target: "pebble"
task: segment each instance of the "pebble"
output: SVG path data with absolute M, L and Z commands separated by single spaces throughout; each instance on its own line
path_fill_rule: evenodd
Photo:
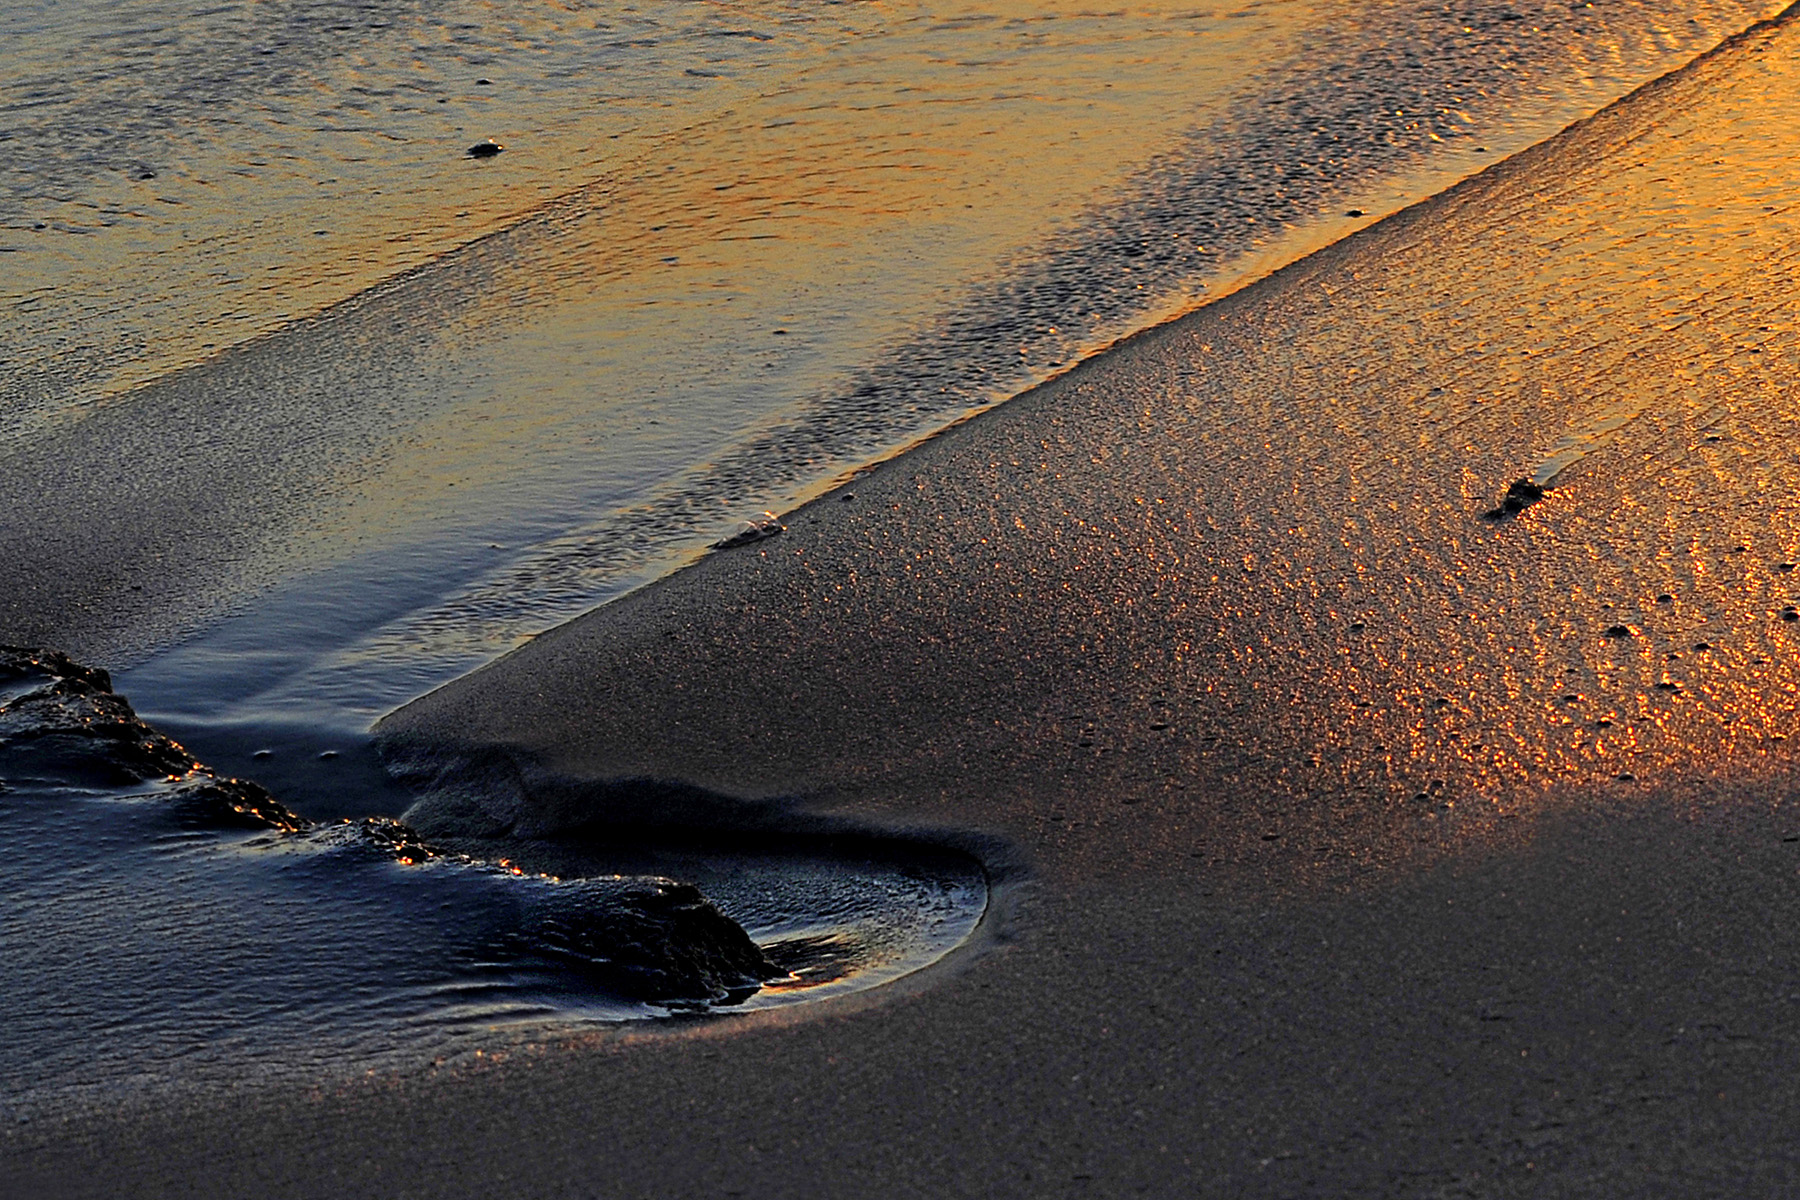
M 1544 498 L 1545 489 L 1530 479 L 1521 478 L 1513 481 L 1499 505 L 1483 514 L 1485 520 L 1496 522 L 1517 514 Z

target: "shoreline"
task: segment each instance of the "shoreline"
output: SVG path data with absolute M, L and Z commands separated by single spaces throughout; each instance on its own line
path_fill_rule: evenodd
M 1673 65 L 1765 7 L 1731 0 L 1691 10 L 1679 26 L 1632 0 L 1619 9 L 1544 15 L 1541 28 L 1389 5 L 1322 27 L 1297 76 L 1280 67 L 1243 77 L 1258 100 L 1233 116 L 1216 80 L 1194 92 L 1194 125 L 1136 168 L 1115 163 L 1092 182 L 1058 189 L 1061 219 L 1035 233 L 1007 226 L 1011 258 L 946 271 L 914 263 L 922 290 L 911 307 L 849 302 L 866 343 L 825 334 L 831 303 L 807 301 L 805 321 L 774 293 L 764 322 L 742 296 L 703 320 L 658 306 L 647 326 L 592 298 L 648 262 L 687 261 L 708 223 L 743 202 L 726 178 L 703 180 L 686 233 L 607 251 L 595 223 L 664 225 L 622 179 L 563 196 L 525 220 L 292 325 L 75 417 L 1 455 L 9 567 L 0 618 L 13 642 L 55 645 L 118 670 L 148 711 L 190 723 L 300 707 L 337 728 L 373 716 L 668 567 L 745 516 L 810 493 L 838 469 L 890 455 L 938 421 L 992 401 L 1204 292 L 1312 248 L 1318 241 L 1525 144 L 1625 87 Z M 686 292 L 655 268 L 636 283 L 660 306 Z M 918 236 L 958 238 L 961 218 L 935 210 Z M 806 291 L 819 272 L 790 263 L 778 277 Z M 628 327 L 656 333 L 593 358 Z M 519 145 L 496 169 L 526 168 L 533 150 Z M 1436 37 L 1443 61 L 1422 62 L 1412 48 Z M 670 378 L 713 374 L 713 384 L 664 387 Z
M 719 1195 L 777 1177 L 835 1194 L 1075 1194 L 1128 1191 L 1334 1195 L 1780 1188 L 1800 1173 L 1780 1134 L 1799 1112 L 1787 994 L 1800 951 L 1800 901 L 1792 897 L 1800 678 L 1791 565 L 1800 549 L 1796 326 L 1795 212 L 1779 200 L 1800 130 L 1800 22 L 1792 9 L 1540 146 L 895 458 L 796 512 L 783 536 L 712 557 L 555 630 L 383 720 L 390 746 L 510 755 L 523 785 L 484 812 L 427 800 L 413 820 L 533 831 L 655 818 L 630 779 L 680 780 L 730 804 L 779 800 L 830 820 L 957 829 L 1006 841 L 1032 866 L 1026 912 L 999 941 L 894 994 L 664 1036 L 584 1040 L 481 1070 L 82 1125 L 10 1152 L 46 1193 L 215 1187 L 299 1195 L 319 1187 L 421 1195 L 481 1186 Z M 1500 523 L 1481 516 L 1571 438 L 1586 448 L 1543 497 Z

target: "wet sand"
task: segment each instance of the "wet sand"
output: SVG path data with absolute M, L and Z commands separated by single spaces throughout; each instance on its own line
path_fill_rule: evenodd
M 814 1008 L 575 1041 L 495 1062 L 299 1095 L 260 1091 L 4 1135 L 14 1186 L 51 1192 L 622 1195 L 1117 1195 L 1771 1194 L 1793 1188 L 1799 1079 L 1800 815 L 1790 803 L 1800 736 L 1799 271 L 1791 164 L 1800 150 L 1800 20 L 1790 13 L 1530 152 L 932 441 L 790 516 L 783 536 L 709 557 L 399 711 L 380 729 L 398 758 L 511 763 L 517 792 L 425 803 L 411 815 L 426 830 L 529 833 L 694 819 L 695 809 L 660 813 L 632 779 L 679 780 L 709 791 L 708 822 L 922 830 L 983 854 L 997 888 L 987 923 L 968 949 L 898 985 Z M 1535 504 L 1488 519 L 1519 478 L 1548 486 Z

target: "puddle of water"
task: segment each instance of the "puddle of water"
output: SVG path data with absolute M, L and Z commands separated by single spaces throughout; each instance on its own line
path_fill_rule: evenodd
M 784 1006 L 870 988 L 913 972 L 967 941 L 986 911 L 988 888 L 981 865 L 964 854 L 890 839 L 750 835 L 725 842 L 619 841 L 601 834 L 584 837 L 505 843 L 508 860 L 528 869 L 573 878 L 613 872 L 674 878 L 693 883 L 725 914 L 742 926 L 774 962 L 794 977 L 771 981 L 737 1006 L 745 1010 Z M 485 856 L 500 846 L 471 840 L 447 842 L 465 852 Z
M 0 950 L 10 967 L 0 978 L 0 1104 L 23 1120 L 75 1107 L 143 1102 L 172 1088 L 222 1088 L 249 1082 L 324 1083 L 374 1069 L 416 1068 L 618 1022 L 760 1010 L 866 989 L 928 965 L 970 937 L 987 907 L 984 874 L 971 858 L 894 841 L 833 844 L 794 838 L 655 844 L 588 837 L 557 842 L 465 841 L 428 845 L 394 820 L 327 820 L 354 810 L 374 760 L 319 759 L 305 730 L 244 729 L 219 736 L 319 764 L 292 777 L 304 812 L 291 811 L 258 788 L 222 781 L 132 714 L 97 674 L 47 656 L 9 652 L 0 662 L 0 880 Z M 392 793 L 362 808 L 394 806 Z

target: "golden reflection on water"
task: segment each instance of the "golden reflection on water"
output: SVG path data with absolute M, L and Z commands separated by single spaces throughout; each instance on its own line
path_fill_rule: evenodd
M 1178 129 L 1206 116 L 1256 64 L 1281 56 L 1318 5 L 1286 0 L 1231 13 L 1169 3 L 1101 13 L 1071 1 L 1031 6 L 963 1 L 934 6 L 842 5 L 806 12 L 745 4 L 647 5 L 621 11 L 575 7 L 474 15 L 503 35 L 476 55 L 457 45 L 454 17 L 404 31 L 416 53 L 372 39 L 366 53 L 325 55 L 297 65 L 311 89 L 285 90 L 274 68 L 236 104 L 199 108 L 172 165 L 108 171 L 84 193 L 47 190 L 33 202 L 36 224 L 10 257 L 5 299 L 21 302 L 22 341 L 45 340 L 46 368 L 79 351 L 115 355 L 96 385 L 115 391 L 341 299 L 597 180 L 581 204 L 606 210 L 600 237 L 561 262 L 562 287 L 630 287 L 622 307 L 687 303 L 716 289 L 782 295 L 829 269 L 867 279 L 879 259 L 895 281 L 878 295 L 914 305 L 899 282 L 914 268 L 927 280 L 966 252 L 987 261 L 1028 239 L 1070 199 L 1087 197 Z M 5 75 L 20 85 L 91 49 L 72 32 L 25 38 Z M 492 135 L 508 148 L 490 161 L 467 160 L 464 147 Z M 116 75 L 97 74 L 96 98 L 118 87 Z M 927 228 L 935 253 L 907 251 Z M 676 271 L 665 258 L 701 255 Z

